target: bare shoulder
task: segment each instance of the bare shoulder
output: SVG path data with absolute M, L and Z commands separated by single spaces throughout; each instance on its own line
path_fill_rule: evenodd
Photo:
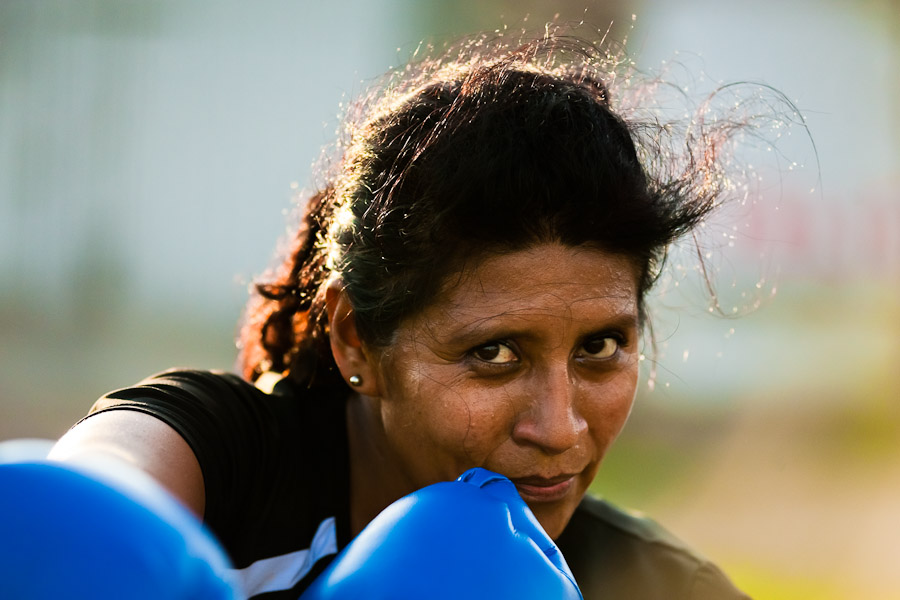
M 48 457 L 52 460 L 92 463 L 104 460 L 114 460 L 133 466 L 150 475 L 165 487 L 198 516 L 203 516 L 205 505 L 205 491 L 203 477 L 199 463 L 190 446 L 176 430 L 161 420 L 149 414 L 133 410 L 111 410 L 92 415 L 75 426 L 56 443 Z

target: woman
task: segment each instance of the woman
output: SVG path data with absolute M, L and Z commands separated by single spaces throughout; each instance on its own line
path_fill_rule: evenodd
M 251 594 L 295 598 L 343 546 L 392 501 L 430 484 L 453 479 L 474 466 L 509 476 L 547 533 L 558 542 L 586 598 L 743 598 L 716 567 L 690 552 L 659 527 L 585 495 L 603 457 L 625 423 L 635 396 L 646 295 L 661 268 L 667 246 L 699 223 L 720 201 L 715 144 L 701 136 L 686 151 L 688 168 L 667 178 L 647 173 L 654 146 L 634 142 L 646 133 L 617 114 L 606 83 L 610 62 L 587 44 L 550 35 L 517 48 L 478 42 L 461 49 L 457 56 L 409 66 L 350 118 L 336 164 L 309 203 L 287 258 L 271 282 L 259 285 L 242 333 L 243 378 L 218 372 L 171 371 L 106 396 L 56 446 L 53 457 L 72 460 L 95 454 L 114 455 L 152 474 L 206 522 L 224 544 Z

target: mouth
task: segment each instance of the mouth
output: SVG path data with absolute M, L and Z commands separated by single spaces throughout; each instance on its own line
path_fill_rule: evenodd
M 527 502 L 556 502 L 566 497 L 575 486 L 576 474 L 563 474 L 555 477 L 549 478 L 533 476 L 511 479 L 519 492 L 520 496 Z

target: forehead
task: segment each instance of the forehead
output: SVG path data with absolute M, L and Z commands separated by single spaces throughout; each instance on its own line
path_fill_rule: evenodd
M 476 263 L 447 277 L 440 294 L 414 321 L 433 330 L 458 325 L 467 326 L 478 320 L 543 318 L 596 320 L 623 316 L 637 318 L 638 296 L 638 270 L 632 261 L 626 257 L 590 247 L 572 247 L 559 244 L 542 244 L 526 249 L 486 256 Z

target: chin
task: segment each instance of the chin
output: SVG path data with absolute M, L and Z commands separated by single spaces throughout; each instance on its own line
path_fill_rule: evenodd
M 578 503 L 565 502 L 567 503 L 539 504 L 528 504 L 544 530 L 550 538 L 555 540 L 561 535 L 571 518 Z

